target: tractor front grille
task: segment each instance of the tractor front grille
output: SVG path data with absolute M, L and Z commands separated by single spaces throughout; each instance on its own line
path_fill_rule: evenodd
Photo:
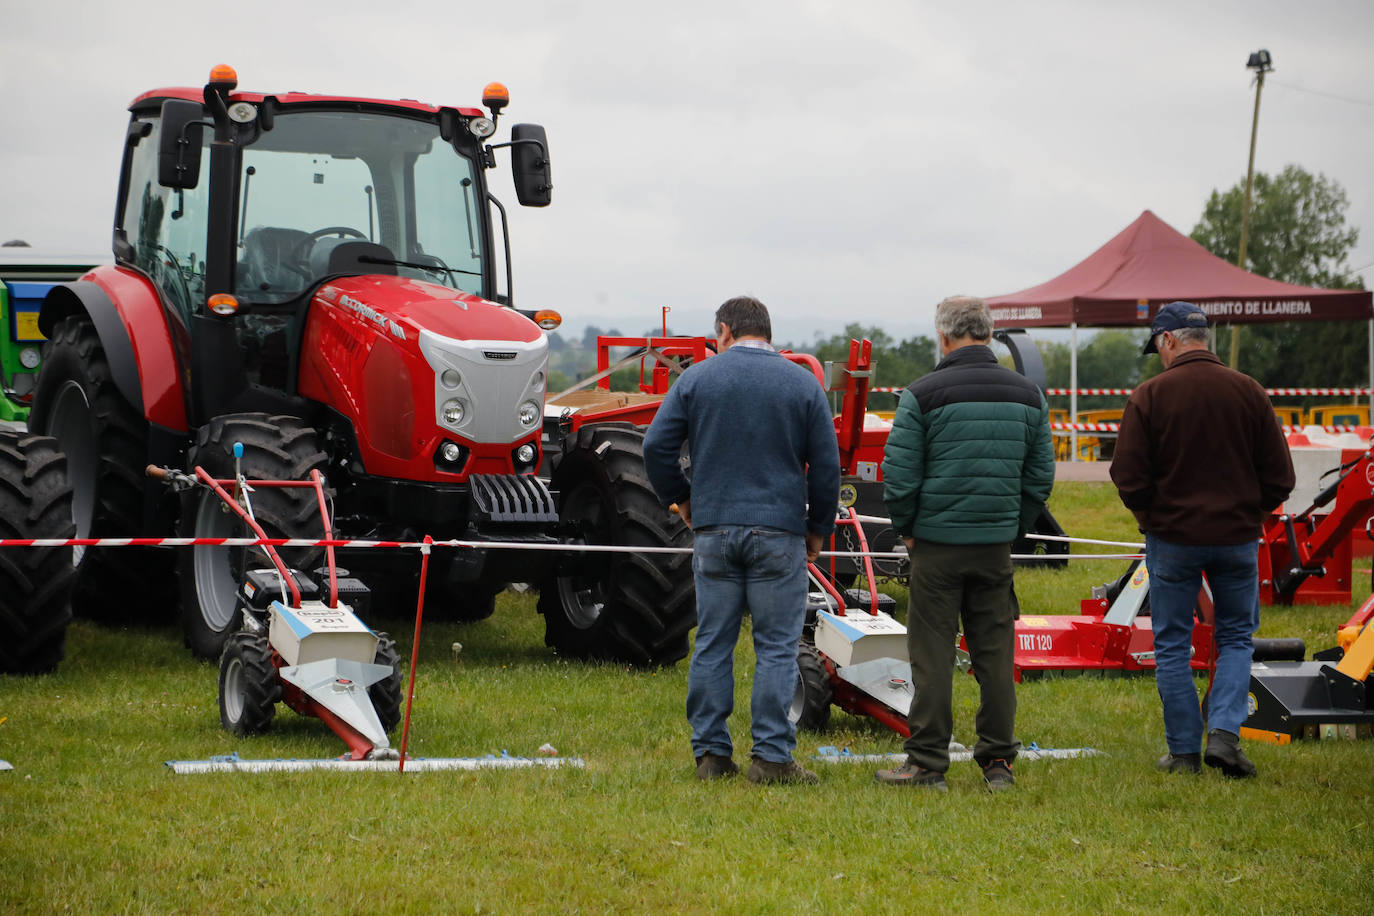
M 474 474 L 469 477 L 475 522 L 554 524 L 559 520 L 554 500 L 543 480 L 532 475 L 488 475 Z

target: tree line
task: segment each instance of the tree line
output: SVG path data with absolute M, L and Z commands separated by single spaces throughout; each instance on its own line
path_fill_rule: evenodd
M 1281 281 L 1325 288 L 1364 289 L 1347 262 L 1359 239 L 1359 229 L 1345 224 L 1349 198 L 1338 182 L 1290 164 L 1277 174 L 1258 173 L 1254 176 L 1246 270 Z M 1268 387 L 1362 387 L 1369 383 L 1368 323 L 1362 320 L 1331 322 L 1283 322 L 1244 325 L 1240 331 L 1239 368 Z M 897 340 L 877 325 L 848 323 L 842 333 L 817 337 L 808 344 L 779 343 L 781 347 L 814 354 L 821 362 L 845 362 L 851 338 L 868 338 L 873 343 L 874 387 L 903 387 L 932 370 L 939 360 L 935 340 L 930 334 Z M 1158 359 L 1140 356 L 1147 329 L 1115 329 L 1098 331 L 1078 347 L 1078 380 L 1081 388 L 1131 388 L 1162 370 Z M 1225 191 L 1213 190 L 1190 236 L 1216 255 L 1234 264 L 1238 253 L 1244 180 Z M 619 330 L 588 326 L 577 345 L 551 333 L 549 390 L 555 392 L 593 371 L 596 337 L 600 334 L 619 335 Z M 1045 366 L 1048 388 L 1070 387 L 1070 344 L 1042 340 L 1035 341 Z M 616 390 L 637 390 L 638 369 L 624 369 L 611 378 Z M 1080 397 L 1079 409 L 1121 406 L 1121 397 Z M 1232 324 L 1216 327 L 1216 350 L 1224 356 L 1229 353 Z M 1285 399 L 1285 403 L 1330 403 L 1319 398 Z M 880 396 L 874 398 L 874 408 L 889 406 Z

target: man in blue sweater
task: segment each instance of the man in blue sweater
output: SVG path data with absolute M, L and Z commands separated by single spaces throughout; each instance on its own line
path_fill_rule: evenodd
M 651 483 L 663 505 L 675 504 L 696 537 L 693 562 L 698 612 L 698 630 L 689 672 L 687 711 L 699 779 L 710 779 L 737 774 L 727 722 L 734 705 L 733 654 L 745 610 L 750 611 L 756 660 L 751 707 L 753 747 L 748 779 L 755 783 L 810 783 L 817 777 L 794 762 L 795 730 L 787 715 L 798 678 L 796 655 L 804 622 L 807 586 L 806 562 L 816 557 L 833 528 L 838 499 L 839 461 L 832 416 L 821 386 L 810 372 L 779 355 L 771 345 L 771 325 L 766 306 L 751 297 L 739 297 L 723 303 L 714 315 L 719 354 L 689 368 L 670 390 L 644 440 L 644 463 Z M 684 441 L 689 444 L 691 481 L 684 473 L 679 459 Z

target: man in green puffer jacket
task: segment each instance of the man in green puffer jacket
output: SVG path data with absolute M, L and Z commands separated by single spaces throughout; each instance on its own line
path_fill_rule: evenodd
M 936 307 L 936 327 L 943 357 L 937 368 L 902 392 L 882 465 L 884 497 L 895 532 L 902 537 L 911 555 L 908 643 L 915 697 L 908 715 L 907 763 L 876 774 L 879 782 L 944 790 L 953 727 L 952 688 L 956 639 L 961 620 L 981 698 L 976 720 L 978 741 L 973 751 L 990 791 L 1013 786 L 1012 764 L 1020 747 L 1014 733 L 1016 698 L 1013 680 L 1014 624 L 1017 612 L 1012 585 L 1011 542 L 1030 527 L 1052 490 L 1054 461 L 1046 400 L 1036 385 L 998 363 L 989 345 L 994 323 L 981 298 L 951 296 Z

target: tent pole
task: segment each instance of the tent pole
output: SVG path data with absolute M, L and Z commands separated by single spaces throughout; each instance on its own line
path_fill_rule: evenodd
M 1076 427 L 1071 430 L 1071 461 L 1078 461 L 1078 432 L 1076 428 L 1078 414 L 1077 405 L 1078 374 L 1077 369 L 1077 357 L 1078 343 L 1076 322 L 1071 322 L 1070 387 L 1070 423 Z

